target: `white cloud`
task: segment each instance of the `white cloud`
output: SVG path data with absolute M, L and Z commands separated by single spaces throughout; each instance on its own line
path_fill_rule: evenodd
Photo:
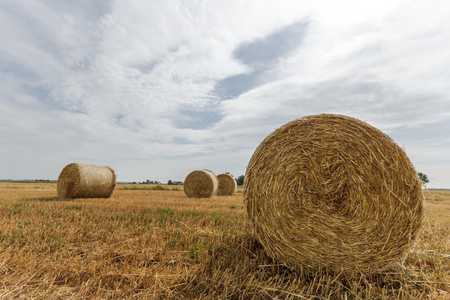
M 76 4 L 33 0 L 24 5 L 19 2 L 0 4 L 0 27 L 9 29 L 0 31 L 0 38 L 7 42 L 0 45 L 0 132 L 3 142 L 0 151 L 8 167 L 0 171 L 0 178 L 56 177 L 63 165 L 74 161 L 116 165 L 119 180 L 181 180 L 194 168 L 208 168 L 240 175 L 255 148 L 266 135 L 279 126 L 297 117 L 324 112 L 343 113 L 359 118 L 389 133 L 394 133 L 399 141 L 412 128 L 432 128 L 434 124 L 445 124 L 450 118 L 450 102 L 448 96 L 450 57 L 447 53 L 450 37 L 446 29 L 450 6 L 446 1 L 405 0 L 370 3 L 358 1 L 318 1 L 311 3 L 304 1 L 173 1 L 169 2 L 135 1 L 128 2 L 80 1 Z M 434 146 L 435 160 L 425 159 L 428 150 L 419 148 L 417 143 L 426 143 L 419 137 L 405 139 L 406 147 L 413 149 L 414 159 L 437 185 L 442 186 L 443 170 L 433 167 L 450 146 L 447 142 Z M 264 51 L 276 51 L 265 57 L 264 66 L 252 64 L 252 57 L 239 56 L 239 49 L 249 50 L 246 55 L 265 45 Z M 278 51 L 274 45 L 277 32 L 283 32 L 282 44 L 294 39 L 288 51 Z M 217 89 L 222 85 L 236 97 L 224 100 Z M 296 24 L 302 24 L 302 30 L 282 31 Z M 448 142 L 449 134 L 442 133 L 440 138 Z

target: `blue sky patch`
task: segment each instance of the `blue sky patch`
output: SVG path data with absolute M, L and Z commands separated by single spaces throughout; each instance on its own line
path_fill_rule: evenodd
M 298 48 L 307 32 L 308 23 L 298 22 L 282 28 L 262 38 L 246 43 L 241 44 L 233 53 L 233 57 L 242 63 L 250 67 L 251 71 L 248 73 L 240 74 L 226 78 L 218 82 L 213 93 L 221 99 L 231 99 L 237 97 L 241 94 L 261 85 L 266 83 L 263 78 L 263 75 L 271 70 L 276 64 L 278 60 L 284 57 L 288 57 L 294 50 Z

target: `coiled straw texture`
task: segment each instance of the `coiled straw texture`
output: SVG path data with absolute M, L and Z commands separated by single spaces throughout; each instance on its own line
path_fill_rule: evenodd
M 209 198 L 215 196 L 217 192 L 218 188 L 218 182 L 216 176 L 212 171 L 203 169 L 205 170 L 195 170 L 188 174 L 184 181 L 183 188 L 185 193 L 187 197 L 202 198 Z
M 70 198 L 68 199 L 77 198 L 109 198 L 112 194 L 116 184 L 116 176 L 113 170 L 106 166 L 100 166 L 88 164 L 72 163 L 64 167 L 59 176 L 57 183 L 57 189 L 58 197 L 63 199 Z
M 217 175 L 218 184 L 218 188 L 217 195 L 224 196 L 232 196 L 235 192 L 237 188 L 237 184 L 235 179 L 229 174 L 221 174 Z
M 423 199 L 422 186 L 415 169 L 403 150 L 384 133 L 360 120 L 340 115 L 322 114 L 298 119 L 284 125 L 265 138 L 251 157 L 245 176 L 244 189 L 244 205 L 255 234 L 269 255 L 295 270 L 307 270 L 324 268 L 337 271 L 351 272 L 355 270 L 370 272 L 383 269 L 395 262 L 400 262 L 413 243 L 421 226 L 423 211 Z

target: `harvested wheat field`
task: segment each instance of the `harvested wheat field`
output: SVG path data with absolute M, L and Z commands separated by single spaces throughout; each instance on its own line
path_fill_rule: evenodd
M 413 249 L 408 254 L 403 266 L 397 265 L 375 274 L 359 274 L 329 273 L 318 270 L 314 273 L 295 273 L 270 258 L 252 234 L 251 227 L 245 216 L 242 187 L 232 196 L 216 196 L 215 202 L 209 199 L 187 198 L 182 187 L 117 184 L 111 198 L 80 198 L 62 201 L 58 199 L 55 183 L 24 183 L 0 182 L 0 299 L 252 299 L 450 299 L 450 191 L 426 191 L 423 224 Z

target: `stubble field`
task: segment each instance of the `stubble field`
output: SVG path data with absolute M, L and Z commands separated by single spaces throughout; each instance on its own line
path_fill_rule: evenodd
M 426 199 L 424 225 L 414 250 L 409 253 L 403 266 L 394 266 L 382 273 L 368 276 L 356 274 L 350 278 L 343 274 L 331 274 L 321 271 L 311 274 L 294 273 L 269 258 L 252 234 L 244 213 L 241 189 L 233 196 L 208 199 L 186 199 L 181 186 L 118 185 L 110 199 L 79 199 L 63 201 L 56 198 L 56 183 L 22 183 L 0 182 L 0 299 L 37 299 L 450 299 L 450 192 L 438 191 L 425 192 Z

